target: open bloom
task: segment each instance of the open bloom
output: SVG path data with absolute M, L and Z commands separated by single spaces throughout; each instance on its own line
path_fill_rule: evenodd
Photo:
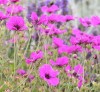
M 59 54 L 64 53 L 74 53 L 81 52 L 82 51 L 82 47 L 78 45 L 74 45 L 68 46 L 69 45 L 64 45 L 58 48 L 58 52 Z
M 52 42 L 54 46 L 59 47 L 63 46 L 64 44 L 64 42 L 61 38 L 53 37 Z
M 36 12 L 32 12 L 31 17 L 32 23 L 35 25 L 47 24 L 48 22 L 48 16 L 43 14 L 43 16 L 42 14 L 39 18 Z
M 73 45 L 78 44 L 86 44 L 84 45 L 88 44 L 91 44 L 93 37 L 94 36 L 84 33 L 86 32 L 81 32 L 81 30 L 74 28 L 76 29 L 73 29 L 71 38 L 70 39 L 71 44 L 75 44 Z
M 33 24 L 37 24 L 38 22 L 38 16 L 36 12 L 32 12 L 31 17 L 32 22 Z
M 43 57 L 43 52 L 41 51 L 36 51 L 38 52 L 33 52 L 31 53 L 29 58 L 26 58 L 26 63 L 28 64 L 36 62 L 38 59 L 42 59 Z
M 25 22 L 23 18 L 19 16 L 14 16 L 10 17 L 6 24 L 6 26 L 9 30 L 20 31 L 27 30 L 27 25 L 26 27 Z
M 68 57 L 64 56 L 62 57 L 57 58 L 56 62 L 52 60 L 50 60 L 50 63 L 55 66 L 55 65 L 58 66 L 62 66 L 68 64 L 69 60 Z
M 57 77 L 59 73 L 58 71 L 53 69 L 49 64 L 46 64 L 42 65 L 39 69 L 39 73 L 40 77 L 48 83 L 48 85 L 57 86 L 59 83 L 59 79 Z

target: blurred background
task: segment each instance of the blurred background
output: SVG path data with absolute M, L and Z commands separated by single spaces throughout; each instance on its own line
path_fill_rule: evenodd
M 87 16 L 91 17 L 89 16 L 94 15 L 100 15 L 99 13 L 100 11 L 100 0 L 26 0 L 27 3 L 26 4 L 28 6 L 28 10 L 30 8 L 31 10 L 33 6 L 34 9 L 33 10 L 36 8 L 37 9 L 42 6 L 45 5 L 49 5 L 50 3 L 54 3 L 57 4 L 61 9 L 62 7 L 63 13 L 63 14 L 70 13 L 68 14 L 73 14 L 73 15 L 82 17 Z M 25 0 L 22 2 L 25 4 Z
M 50 6 L 48 5 L 52 4 L 50 5 L 55 4 L 61 9 L 57 12 L 64 15 L 68 14 L 73 15 L 76 17 L 88 17 L 100 15 L 100 0 L 29 0 L 31 1 L 27 0 L 25 1 L 27 2 L 26 4 L 24 0 L 23 3 L 24 5 L 25 3 L 25 8 L 28 8 L 25 10 L 27 10 L 26 14 L 29 21 L 30 20 L 30 16 L 32 12 L 33 11 L 37 12 L 38 16 L 40 16 L 42 12 L 41 11 L 41 7 L 45 5 Z M 93 28 L 94 27 L 90 27 L 86 29 L 85 29 L 87 33 L 91 33 L 92 32 L 96 34 L 100 34 L 100 32 L 98 30 L 100 29 L 99 27 Z M 79 23 L 78 21 L 74 21 L 73 24 L 74 25 L 77 27 L 79 27 Z

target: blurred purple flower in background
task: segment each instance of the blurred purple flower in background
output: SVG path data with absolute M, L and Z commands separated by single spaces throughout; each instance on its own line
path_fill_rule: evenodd
M 62 14 L 64 15 L 68 14 L 68 0 L 62 0 L 62 6 L 61 4 L 62 8 Z
M 62 66 L 67 65 L 69 61 L 68 57 L 64 56 L 62 57 L 60 57 L 55 60 L 57 61 L 50 60 L 50 64 L 54 66 Z
M 24 76 L 26 73 L 26 71 L 22 69 L 18 69 L 17 72 L 18 74 Z

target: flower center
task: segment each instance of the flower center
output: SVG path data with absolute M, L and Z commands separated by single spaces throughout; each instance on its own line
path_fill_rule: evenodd
M 74 77 L 78 78 L 79 77 L 77 73 L 75 71 L 73 74 Z
M 50 75 L 49 74 L 45 74 L 45 77 L 48 79 L 50 79 Z
M 20 26 L 18 25 L 14 25 L 14 26 L 18 31 L 20 28 Z

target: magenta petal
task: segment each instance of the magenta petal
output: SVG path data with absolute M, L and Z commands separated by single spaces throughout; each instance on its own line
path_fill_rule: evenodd
M 66 56 L 62 56 L 64 57 L 59 57 L 56 61 L 56 65 L 61 66 L 68 64 L 69 60 Z
M 48 11 L 48 7 L 47 6 L 43 6 L 41 9 L 42 12 L 47 12 Z
M 83 74 L 84 72 L 84 67 L 80 64 L 79 64 L 74 67 L 74 71 L 79 74 Z
M 72 71 L 72 67 L 69 65 L 67 65 L 65 69 L 66 72 L 69 78 L 70 77 L 73 75 L 70 73 Z
M 17 72 L 18 74 L 23 76 L 24 75 L 26 74 L 26 71 L 22 69 L 18 69 Z
M 57 86 L 59 83 L 59 79 L 57 78 L 52 78 L 48 80 L 47 79 L 48 84 L 53 86 Z
M 52 60 L 50 60 L 50 64 L 54 66 L 56 65 L 56 62 Z
M 57 70 L 53 70 L 53 68 L 51 72 L 50 70 L 50 76 L 55 77 L 57 77 L 59 75 L 59 71 Z
M 27 64 L 28 64 L 32 63 L 33 59 L 26 58 L 26 60 L 25 60 Z
M 52 71 L 52 68 L 49 64 L 45 64 L 39 68 L 39 73 L 40 77 L 44 79 L 45 78 L 45 74 L 51 73 L 49 72 Z

